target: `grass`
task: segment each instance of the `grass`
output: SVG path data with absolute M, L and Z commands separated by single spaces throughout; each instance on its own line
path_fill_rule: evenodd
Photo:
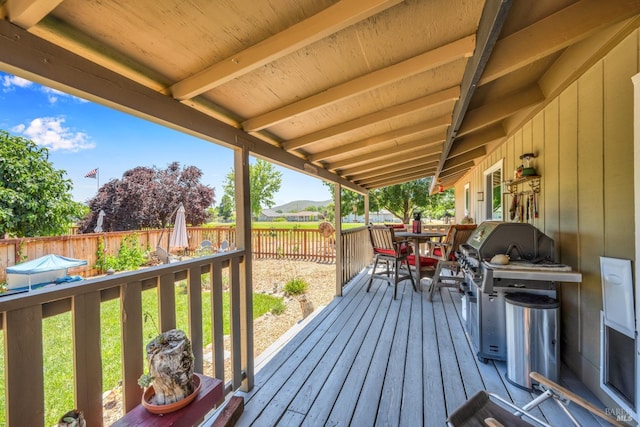
M 43 319 L 44 388 L 45 392 L 45 425 L 55 425 L 60 416 L 75 407 L 73 395 L 73 358 L 72 321 L 71 312 Z M 103 391 L 109 390 L 115 387 L 121 379 L 121 350 L 120 309 L 119 300 L 113 300 L 101 304 L 101 334 L 103 377 Z M 142 303 L 145 320 L 143 324 L 143 335 L 145 344 L 157 335 L 157 296 L 156 289 L 143 292 Z M 253 294 L 253 313 L 254 319 L 268 312 L 276 312 L 282 309 L 282 298 L 261 294 Z M 188 331 L 188 301 L 184 287 L 176 286 L 176 327 Z M 211 343 L 211 316 L 205 315 L 211 312 L 210 292 L 203 292 L 203 347 Z M 230 333 L 230 309 L 229 292 L 223 292 L 223 329 L 225 335 Z M 0 333 L 0 378 L 4 378 L 4 337 Z M 0 402 L 0 426 L 6 425 L 6 412 L 4 397 Z M 5 383 L 0 381 L 0 397 L 5 395 Z

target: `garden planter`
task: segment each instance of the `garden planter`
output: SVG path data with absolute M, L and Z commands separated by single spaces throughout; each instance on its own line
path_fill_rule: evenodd
M 194 376 L 193 363 L 194 359 L 190 341 L 182 330 L 173 329 L 162 333 L 146 345 L 147 360 L 149 365 L 149 374 L 141 376 L 140 385 L 146 388 L 142 400 L 143 406 L 152 412 L 159 413 L 166 413 L 174 411 L 191 402 L 197 395 L 201 382 L 199 376 Z
M 145 389 L 142 399 L 142 405 L 150 412 L 156 414 L 167 414 L 181 409 L 191 403 L 197 396 L 201 388 L 201 379 L 198 374 L 194 374 L 193 379 L 193 383 L 194 391 L 185 398 L 169 404 L 156 404 L 155 395 L 155 391 L 153 385 Z

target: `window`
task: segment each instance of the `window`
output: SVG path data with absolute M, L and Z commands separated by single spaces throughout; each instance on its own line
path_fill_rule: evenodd
M 466 183 L 464 187 L 464 215 L 469 217 L 470 213 L 470 204 L 471 206 L 470 199 L 470 183 Z
M 484 172 L 485 178 L 485 218 L 488 220 L 503 220 L 502 191 L 502 160 L 501 160 L 495 164 Z

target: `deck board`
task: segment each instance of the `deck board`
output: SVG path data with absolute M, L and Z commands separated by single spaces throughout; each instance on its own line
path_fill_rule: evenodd
M 444 426 L 447 414 L 454 410 L 478 390 L 489 390 L 519 405 L 527 404 L 535 395 L 506 381 L 506 363 L 498 361 L 479 362 L 462 327 L 460 295 L 454 290 L 445 288 L 429 303 L 426 292 L 417 293 L 406 280 L 398 286 L 398 299 L 393 300 L 393 287 L 382 280 L 374 280 L 370 292 L 365 292 L 369 275 L 363 274 L 352 281 L 341 297 L 336 298 L 309 322 L 256 373 L 256 386 L 248 393 L 236 392 L 245 398 L 245 410 L 237 425 L 242 426 L 287 425 L 370 426 L 374 425 L 427 426 Z M 568 420 L 554 402 L 549 401 L 533 413 L 554 425 L 566 425 Z M 571 410 L 585 426 L 601 426 L 600 422 L 573 404 Z M 572 390 L 597 403 L 597 399 L 568 372 Z

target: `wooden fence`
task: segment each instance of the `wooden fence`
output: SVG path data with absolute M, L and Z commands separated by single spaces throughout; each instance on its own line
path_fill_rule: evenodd
M 77 259 L 87 260 L 87 266 L 70 269 L 68 274 L 89 277 L 101 274 L 95 267 L 98 256 L 98 249 L 102 240 L 105 254 L 116 255 L 125 236 L 135 236 L 139 246 L 143 250 L 154 251 L 157 245 L 167 250 L 170 230 L 144 230 L 139 231 L 95 233 L 49 237 L 40 237 L 16 239 L 0 239 L 0 283 L 6 279 L 5 269 L 18 263 L 38 258 L 47 254 L 54 254 Z M 327 262 L 335 262 L 335 248 L 331 239 L 325 238 L 316 230 L 253 229 L 252 234 L 252 254 L 255 259 L 272 258 L 280 258 Z M 214 250 L 220 247 L 224 240 L 232 248 L 236 247 L 236 228 L 224 227 L 211 228 L 203 227 L 190 227 L 188 231 L 190 247 L 186 254 L 195 252 L 202 241 L 209 240 Z

